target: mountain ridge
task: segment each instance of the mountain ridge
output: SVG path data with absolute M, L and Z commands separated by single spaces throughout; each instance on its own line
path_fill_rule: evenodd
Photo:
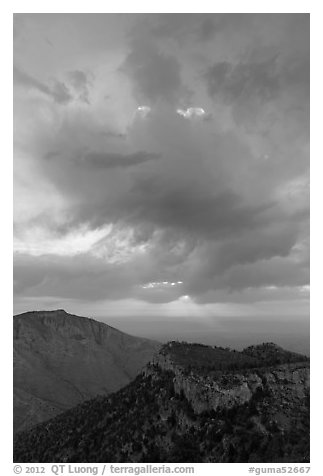
M 14 353 L 14 430 L 17 431 L 49 418 L 83 401 L 102 393 L 106 394 L 117 390 L 130 382 L 151 358 L 154 353 L 160 346 L 158 342 L 126 334 L 107 324 L 81 316 L 72 315 L 63 310 L 55 311 L 33 311 L 13 316 Z

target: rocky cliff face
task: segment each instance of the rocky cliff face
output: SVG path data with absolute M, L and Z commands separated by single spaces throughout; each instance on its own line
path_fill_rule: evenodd
M 62 310 L 57 311 L 31 312 L 15 316 L 13 322 L 14 346 L 14 430 L 18 431 L 50 418 L 63 411 L 99 394 L 106 394 L 117 390 L 130 382 L 152 357 L 160 345 L 156 342 L 127 335 L 109 326 L 94 320 L 69 314 Z
M 264 359 L 245 358 L 245 354 L 224 349 L 184 343 L 170 343 L 162 348 L 138 377 L 127 386 L 107 397 L 98 397 L 69 410 L 53 419 L 17 436 L 14 449 L 14 461 L 31 462 L 157 462 L 309 462 L 309 360 L 301 356 L 293 355 L 278 348 L 273 354 L 280 354 L 281 365 L 272 365 L 272 357 L 265 364 Z
M 182 392 L 191 405 L 195 413 L 199 414 L 206 411 L 214 411 L 232 408 L 241 405 L 250 401 L 255 393 L 267 391 L 276 396 L 278 402 L 281 406 L 288 405 L 289 400 L 303 400 L 309 392 L 310 380 L 309 363 L 305 361 L 298 363 L 281 364 L 280 366 L 269 368 L 259 368 L 247 370 L 228 375 L 219 374 L 214 376 L 202 376 L 192 371 L 188 373 L 186 368 L 176 364 L 170 354 L 161 352 L 154 356 L 152 363 L 145 370 L 146 375 L 154 375 L 156 366 L 163 370 L 172 372 L 175 392 L 179 394 Z

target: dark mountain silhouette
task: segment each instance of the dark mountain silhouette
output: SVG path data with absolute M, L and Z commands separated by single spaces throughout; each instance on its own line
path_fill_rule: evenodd
M 14 430 L 18 431 L 50 418 L 61 412 L 97 395 L 110 393 L 119 389 L 129 383 L 145 365 L 160 346 L 157 342 L 128 335 L 107 325 L 94 320 L 69 314 L 62 310 L 52 311 L 30 312 L 15 316 L 13 320 L 14 344 Z
M 195 344 L 172 342 L 161 348 L 154 358 L 130 384 L 110 396 L 101 396 L 83 403 L 50 420 L 24 432 L 17 434 L 14 445 L 14 462 L 245 462 L 309 462 L 309 361 L 306 357 L 286 351 L 272 344 L 264 344 L 241 352 Z M 281 361 L 276 364 L 276 353 Z

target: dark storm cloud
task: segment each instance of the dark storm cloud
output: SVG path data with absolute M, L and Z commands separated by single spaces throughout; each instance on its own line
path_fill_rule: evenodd
M 73 98 L 68 88 L 63 82 L 55 80 L 51 93 L 52 96 L 55 101 L 56 102 L 60 104 L 65 104 L 72 100 Z
M 202 41 L 207 41 L 213 38 L 217 31 L 217 28 L 215 23 L 213 19 L 211 18 L 205 18 L 202 22 L 198 34 L 198 38 Z
M 251 233 L 240 233 L 234 238 L 229 239 L 219 244 L 218 245 L 217 253 L 212 254 L 215 261 L 211 258 L 206 266 L 215 269 L 219 272 L 223 271 L 234 265 L 252 263 L 261 260 L 269 259 L 275 256 L 285 257 L 289 255 L 292 248 L 297 241 L 299 229 L 299 224 L 293 224 L 290 220 L 286 220 L 282 223 L 272 222 L 272 226 L 269 227 L 264 224 L 261 228 L 260 226 Z
M 14 66 L 13 72 L 13 76 L 14 82 L 30 89 L 35 89 L 39 91 L 52 98 L 56 103 L 61 104 L 65 104 L 73 99 L 66 85 L 62 82 L 54 80 L 52 87 L 48 86 L 27 73 Z
M 262 288 L 273 287 L 274 290 L 279 288 L 298 287 L 308 285 L 310 277 L 308 268 L 301 267 L 290 259 L 278 257 L 274 257 L 269 260 L 260 260 L 253 263 L 241 264 L 237 264 L 218 274 L 214 270 L 210 276 L 199 270 L 187 283 L 186 292 L 197 300 L 197 302 L 212 302 L 216 301 L 216 292 L 226 290 L 230 292 Z M 227 300 L 231 297 L 227 295 Z
M 204 14 L 176 13 L 176 14 L 162 13 L 155 16 L 148 16 L 149 21 L 143 22 L 140 29 L 146 28 L 152 36 L 159 38 L 170 38 L 174 39 L 180 43 L 189 37 L 196 38 L 204 40 L 212 36 L 214 32 L 213 30 L 214 24 L 212 20 L 208 21 L 208 15 Z
M 89 99 L 90 89 L 92 85 L 92 75 L 83 71 L 78 70 L 72 71 L 66 74 L 67 84 L 54 78 L 49 86 L 46 84 L 34 77 L 23 71 L 14 65 L 13 74 L 14 82 L 23 86 L 29 89 L 34 89 L 39 91 L 52 98 L 57 104 L 66 104 L 75 99 L 77 99 L 88 104 L 90 103 Z
M 258 45 L 255 43 L 234 59 L 217 61 L 208 67 L 204 76 L 208 93 L 216 103 L 221 102 L 231 107 L 232 114 L 237 124 L 247 129 L 266 135 L 269 143 L 283 146 L 287 137 L 293 136 L 298 142 L 300 138 L 308 140 L 309 134 L 309 102 L 310 80 L 309 36 L 309 19 L 307 15 L 267 17 L 273 20 L 273 36 L 270 44 L 260 40 Z M 260 26 L 266 16 L 259 18 Z M 275 31 L 277 35 L 277 40 L 274 36 Z
M 26 173 L 25 154 L 39 175 L 50 184 L 64 206 L 59 220 L 45 220 L 39 215 L 28 223 L 32 232 L 38 225 L 52 231 L 56 240 L 84 228 L 93 232 L 111 226 L 116 236 L 105 236 L 86 253 L 75 256 L 38 255 L 17 254 L 15 268 L 16 293 L 27 296 L 61 296 L 87 300 L 137 298 L 152 302 L 166 302 L 187 295 L 200 302 L 216 302 L 220 291 L 222 301 L 231 297 L 229 292 L 269 287 L 302 287 L 308 283 L 308 139 L 309 79 L 308 22 L 303 16 L 259 15 L 148 14 L 130 17 L 127 31 L 118 29 L 118 16 L 108 17 L 118 35 L 107 42 L 104 27 L 91 53 L 70 65 L 68 70 L 51 72 L 53 77 L 64 79 L 48 86 L 19 69 L 15 69 L 15 80 L 26 87 L 36 89 L 55 100 L 34 106 L 33 114 L 21 107 L 24 148 L 19 164 Z M 187 111 L 189 107 L 204 108 L 204 118 L 179 116 L 177 108 Z M 184 282 L 179 286 L 144 288 L 146 282 Z M 98 20 L 91 17 L 94 24 L 87 26 L 86 46 Z M 50 36 L 55 38 L 55 47 L 59 48 L 59 36 L 53 28 Z M 20 241 L 24 240 L 25 222 L 18 228 Z M 148 115 L 135 110 L 139 106 L 150 106 Z M 32 116 L 33 126 L 25 132 L 26 119 Z M 130 241 L 123 237 L 130 229 L 133 235 Z M 65 102 L 69 106 L 60 109 L 55 103 Z M 265 289 L 254 294 L 260 296 L 272 291 Z M 119 253 L 129 253 L 123 260 L 118 261 Z M 35 185 L 32 176 L 27 196 Z M 64 57 L 64 44 L 59 52 Z M 110 100 L 103 101 L 108 92 Z
M 153 15 L 149 14 L 144 16 L 141 22 L 139 21 L 135 29 L 136 33 L 145 31 L 149 35 L 155 38 L 172 39 L 183 46 L 187 40 L 191 41 L 206 42 L 212 40 L 216 34 L 225 31 L 236 29 L 246 28 L 250 23 L 252 15 L 235 14 L 189 13 L 162 13 Z
M 233 267 L 227 272 L 223 282 L 229 289 L 245 289 L 251 287 L 255 288 L 260 287 L 272 286 L 276 287 L 295 286 L 293 287 L 308 285 L 310 277 L 308 268 L 303 267 L 289 259 L 282 259 L 276 256 L 268 261 L 264 260 L 260 260 L 252 265 L 251 264 Z
M 135 153 L 129 154 L 112 153 L 104 152 L 90 152 L 85 154 L 81 157 L 81 161 L 78 157 L 75 161 L 75 164 L 78 165 L 93 169 L 117 168 L 130 167 L 144 163 L 148 161 L 158 159 L 160 156 L 160 154 L 154 153 L 149 153 L 144 151 L 140 151 Z
M 173 183 L 171 177 L 155 178 L 144 181 L 139 179 L 130 193 L 121 199 L 118 214 L 128 216 L 134 225 L 145 222 L 152 223 L 157 227 L 165 228 L 169 227 L 191 233 L 196 236 L 213 237 L 222 238 L 231 234 L 256 227 L 265 219 L 263 215 L 266 210 L 271 207 L 271 204 L 250 206 L 243 204 L 241 198 L 232 191 L 214 192 L 197 187 L 195 189 L 183 184 L 177 185 Z
M 59 154 L 43 162 L 46 172 L 60 189 L 71 196 L 74 204 L 71 227 L 86 223 L 95 228 L 114 223 L 121 227 L 132 227 L 135 231 L 135 243 L 151 243 L 152 251 L 149 255 L 149 272 L 146 280 L 160 281 L 171 273 L 173 279 L 180 279 L 185 275 L 189 292 L 193 296 L 201 295 L 213 287 L 229 287 L 231 274 L 226 275 L 227 270 L 237 265 L 252 264 L 264 259 L 269 260 L 276 256 L 287 257 L 298 239 L 306 215 L 284 211 L 278 199 L 272 197 L 272 187 L 279 185 L 281 173 L 269 178 L 267 162 L 255 162 L 248 147 L 234 134 L 214 134 L 210 136 L 204 125 L 198 126 L 183 120 L 168 109 L 151 115 L 148 121 L 136 120 L 127 133 L 133 148 L 145 144 L 155 150 L 161 150 L 160 154 L 144 152 L 133 153 L 83 152 L 78 155 L 71 148 L 72 160 L 68 161 L 68 154 Z M 63 125 L 61 137 L 55 141 L 65 144 L 75 134 Z M 86 132 L 92 125 L 86 122 L 86 130 L 82 134 L 82 123 L 76 122 L 77 137 L 87 137 Z M 157 292 L 155 299 L 171 299 L 174 292 Z M 143 162 L 143 167 L 139 169 L 130 166 Z M 158 241 L 154 238 L 155 232 L 162 233 Z M 106 169 L 108 174 L 96 172 Z M 119 175 L 117 168 L 125 169 Z M 285 170 L 284 162 L 279 165 Z
M 107 137 L 108 138 L 113 138 L 123 140 L 125 140 L 127 136 L 125 133 L 116 132 L 112 131 L 106 131 L 102 132 L 102 135 Z
M 14 66 L 13 69 L 13 80 L 17 83 L 23 85 L 27 87 L 36 89 L 48 95 L 51 95 L 51 92 L 48 86 L 44 84 L 40 81 L 26 73 L 22 71 L 18 68 Z
M 93 75 L 87 72 L 78 70 L 68 72 L 68 77 L 71 84 L 79 96 L 79 99 L 84 102 L 90 104 L 90 89 L 93 84 Z
M 285 88 L 291 89 L 295 86 L 301 86 L 304 90 L 304 94 L 308 97 L 304 97 L 299 98 L 303 104 L 304 99 L 308 100 L 309 88 L 309 62 L 308 58 L 299 60 L 291 60 L 286 63 L 282 63 L 278 54 L 268 59 L 235 64 L 226 61 L 217 63 L 209 68 L 205 76 L 207 81 L 208 91 L 211 96 L 219 95 L 226 102 L 230 104 L 235 102 L 255 100 L 257 98 L 262 102 L 268 102 L 277 98 L 283 92 Z
M 135 95 L 140 102 L 142 101 L 151 103 L 155 103 L 159 100 L 177 104 L 180 97 L 187 93 L 181 79 L 181 69 L 179 61 L 174 57 L 160 52 L 156 46 L 150 42 L 146 40 L 139 39 L 132 42 L 132 50 L 127 57 L 120 70 L 129 76 L 132 82 Z
M 46 255 L 35 258 L 24 254 L 16 255 L 15 263 L 14 278 L 14 290 L 15 294 L 24 295 L 31 293 L 36 296 L 44 296 L 49 295 L 70 298 L 95 300 L 105 298 L 119 299 L 123 297 L 125 293 L 129 295 L 131 289 L 135 282 L 135 276 L 133 270 L 123 265 L 117 266 L 108 264 L 99 259 L 85 255 L 70 256 L 56 256 Z
M 234 65 L 227 62 L 220 62 L 211 67 L 206 74 L 209 95 L 213 96 L 218 94 L 222 96 L 224 100 L 229 103 L 242 100 L 248 100 L 257 97 L 262 101 L 269 101 L 277 97 L 280 87 L 280 77 L 277 71 L 277 58 L 275 57 L 263 62 L 241 63 Z
M 169 302 L 187 293 L 199 302 L 213 302 L 217 297 L 215 291 L 253 289 L 269 286 L 279 287 L 290 286 L 302 286 L 308 284 L 309 276 L 308 267 L 298 259 L 292 250 L 297 238 L 297 229 L 291 231 L 288 223 L 268 235 L 265 230 L 236 231 L 236 239 L 231 238 L 207 240 L 204 233 L 203 239 L 170 228 L 151 241 L 150 231 L 144 236 L 144 226 L 140 225 L 137 233 L 129 247 L 150 239 L 150 248 L 147 254 L 141 256 L 135 256 L 133 260 L 118 263 L 105 261 L 104 254 L 97 257 L 82 254 L 70 257 L 53 255 L 33 257 L 21 254 L 16 255 L 14 281 L 17 295 L 49 296 L 48 295 L 90 300 L 105 299 L 139 298 L 151 302 Z M 183 280 L 182 285 L 148 290 L 142 288 L 142 284 L 153 281 L 164 281 L 165 278 L 171 281 Z M 102 239 L 99 248 L 106 242 Z
M 132 154 L 105 152 L 88 152 L 75 155 L 72 162 L 73 168 L 67 169 L 68 159 L 63 155 L 57 162 L 49 163 L 47 171 L 61 188 L 67 189 L 81 201 L 79 211 L 76 208 L 74 217 L 80 222 L 90 222 L 95 228 L 111 221 L 120 221 L 137 228 L 146 224 L 152 225 L 151 233 L 156 229 L 174 229 L 185 234 L 190 233 L 199 239 L 222 238 L 231 234 L 262 227 L 280 209 L 271 198 L 264 196 L 257 204 L 247 203 L 238 186 L 225 181 L 226 173 L 224 169 L 231 168 L 230 162 L 239 157 L 240 164 L 236 164 L 236 169 L 244 169 L 249 159 L 248 150 L 244 150 L 244 145 L 232 137 L 216 137 L 211 144 L 205 144 L 199 133 L 196 137 L 190 125 L 178 116 L 163 112 L 151 118 L 147 125 L 138 123 L 139 128 L 144 128 L 141 132 L 129 130 L 129 136 L 144 134 L 144 138 L 153 137 L 152 148 L 161 153 L 136 152 Z M 98 169 L 128 168 L 139 163 L 144 163 L 142 169 L 131 168 L 131 174 L 112 176 L 103 175 L 99 177 L 94 173 Z M 175 143 L 172 136 L 173 130 L 177 131 Z M 210 159 L 208 147 L 213 147 Z M 83 168 L 88 172 L 84 176 Z M 240 185 L 243 181 L 241 172 Z

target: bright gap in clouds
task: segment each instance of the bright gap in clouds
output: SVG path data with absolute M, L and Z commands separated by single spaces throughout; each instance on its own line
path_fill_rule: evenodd
M 136 111 L 135 115 L 144 118 L 151 112 L 151 108 L 148 106 L 138 106 L 136 110 Z
M 166 281 L 162 281 L 164 282 L 153 282 L 147 283 L 143 285 L 142 286 L 143 289 L 147 289 L 160 288 L 166 287 L 177 286 L 183 284 L 183 281 L 172 282 Z
M 18 254 L 23 254 L 34 256 L 53 255 L 71 257 L 82 254 L 87 254 L 103 262 L 115 265 L 128 262 L 134 257 L 142 255 L 146 252 L 149 247 L 149 243 L 135 244 L 132 229 L 119 229 L 110 224 L 93 230 L 83 226 L 62 236 L 57 236 L 50 231 L 39 227 L 31 228 L 22 232 L 20 236 L 14 239 L 14 252 Z M 176 283 L 169 283 L 170 286 Z
M 176 113 L 188 119 L 196 117 L 202 117 L 206 114 L 204 109 L 200 107 L 192 107 L 185 110 L 181 109 L 177 109 Z
M 28 254 L 32 256 L 39 256 L 49 254 L 61 256 L 72 256 L 83 253 L 89 252 L 95 244 L 110 233 L 112 228 L 111 224 L 99 229 L 90 230 L 83 226 L 76 230 L 70 232 L 63 236 L 54 236 L 48 231 L 42 228 L 37 227 L 26 230 L 21 237 L 14 239 L 14 252 Z
M 180 108 L 176 109 L 176 113 L 181 116 L 187 119 L 197 118 L 201 118 L 205 116 L 206 114 L 205 110 L 201 107 L 190 107 L 185 110 Z M 143 106 L 138 106 L 136 110 L 135 115 L 143 118 L 147 117 L 152 110 L 150 106 L 141 105 Z

